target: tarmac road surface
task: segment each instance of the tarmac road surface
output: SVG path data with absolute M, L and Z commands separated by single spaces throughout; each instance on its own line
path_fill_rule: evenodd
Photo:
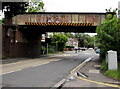
M 26 68 L 19 71 L 14 72 L 6 74 L 3 74 L 2 77 L 2 83 L 3 87 L 51 87 L 53 86 L 64 78 L 68 76 L 69 75 L 71 70 L 73 69 L 87 58 L 90 57 L 92 57 L 96 55 L 95 53 L 90 51 L 85 51 L 87 52 L 79 52 L 77 53 L 73 52 L 69 52 L 66 54 L 75 55 L 77 56 L 71 56 L 70 58 L 66 58 L 62 60 L 50 62 L 51 63 L 46 64 L 33 67 Z

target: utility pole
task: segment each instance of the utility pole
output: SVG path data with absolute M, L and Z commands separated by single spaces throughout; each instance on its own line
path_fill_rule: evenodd
M 46 42 L 46 54 L 48 54 L 48 42 Z M 48 38 L 48 33 L 46 31 L 45 38 Z
M 96 45 L 95 44 L 95 36 L 97 35 L 94 35 L 94 50 Z

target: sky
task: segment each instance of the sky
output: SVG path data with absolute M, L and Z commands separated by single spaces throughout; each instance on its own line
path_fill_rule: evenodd
M 118 8 L 118 3 L 120 0 L 41 0 L 44 2 L 45 6 L 46 12 L 105 12 L 105 9 L 109 9 L 111 7 L 113 9 Z
M 120 0 L 41 0 L 43 1 L 45 5 L 44 7 L 47 13 L 48 12 L 106 12 L 105 9 L 109 9 L 110 8 L 114 9 L 118 8 L 118 3 Z M 93 35 L 95 34 L 90 33 L 92 34 L 88 34 L 92 36 Z M 2 15 L 3 17 L 3 13 L 0 17 L 0 19 Z

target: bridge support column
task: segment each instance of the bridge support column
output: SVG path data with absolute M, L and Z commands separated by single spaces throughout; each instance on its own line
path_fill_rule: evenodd
M 36 34 L 32 33 L 34 34 L 28 33 L 26 33 L 18 31 L 16 32 L 16 36 L 15 40 L 16 38 L 15 42 L 16 40 L 15 45 L 15 50 L 13 54 L 15 57 L 39 57 L 41 55 L 41 51 L 40 46 L 41 48 L 41 42 L 40 37 L 41 39 L 42 34 Z M 32 37 L 29 37 L 30 36 Z
M 38 34 L 37 32 L 29 33 L 28 31 L 24 32 L 20 31 L 16 28 L 4 28 L 3 31 L 3 39 L 2 37 L 3 41 L 3 53 L 2 57 L 5 58 L 9 58 L 24 57 L 39 57 L 41 54 L 41 47 L 40 49 L 41 45 L 41 41 L 40 39 L 42 35 L 41 33 Z

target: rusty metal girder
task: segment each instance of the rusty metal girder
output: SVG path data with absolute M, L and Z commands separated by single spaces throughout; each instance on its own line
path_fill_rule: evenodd
M 62 23 L 68 25 L 66 24 L 71 24 L 69 23 L 73 24 L 77 23 L 78 24 L 84 23 L 91 24 L 91 26 L 97 26 L 103 23 L 105 19 L 106 15 L 105 17 L 105 14 L 21 14 L 23 15 L 18 15 L 14 17 L 13 18 L 13 25 L 29 25 L 25 23 L 29 23 L 27 22 L 32 23 L 41 23 L 41 24 L 45 23 L 43 24 L 47 23 L 45 24 L 50 23 L 55 23 L 53 24 L 49 24 L 52 25 L 57 25 L 61 24 L 62 26 Z M 80 26 L 82 26 L 81 24 Z M 88 26 L 87 24 L 86 26 Z

